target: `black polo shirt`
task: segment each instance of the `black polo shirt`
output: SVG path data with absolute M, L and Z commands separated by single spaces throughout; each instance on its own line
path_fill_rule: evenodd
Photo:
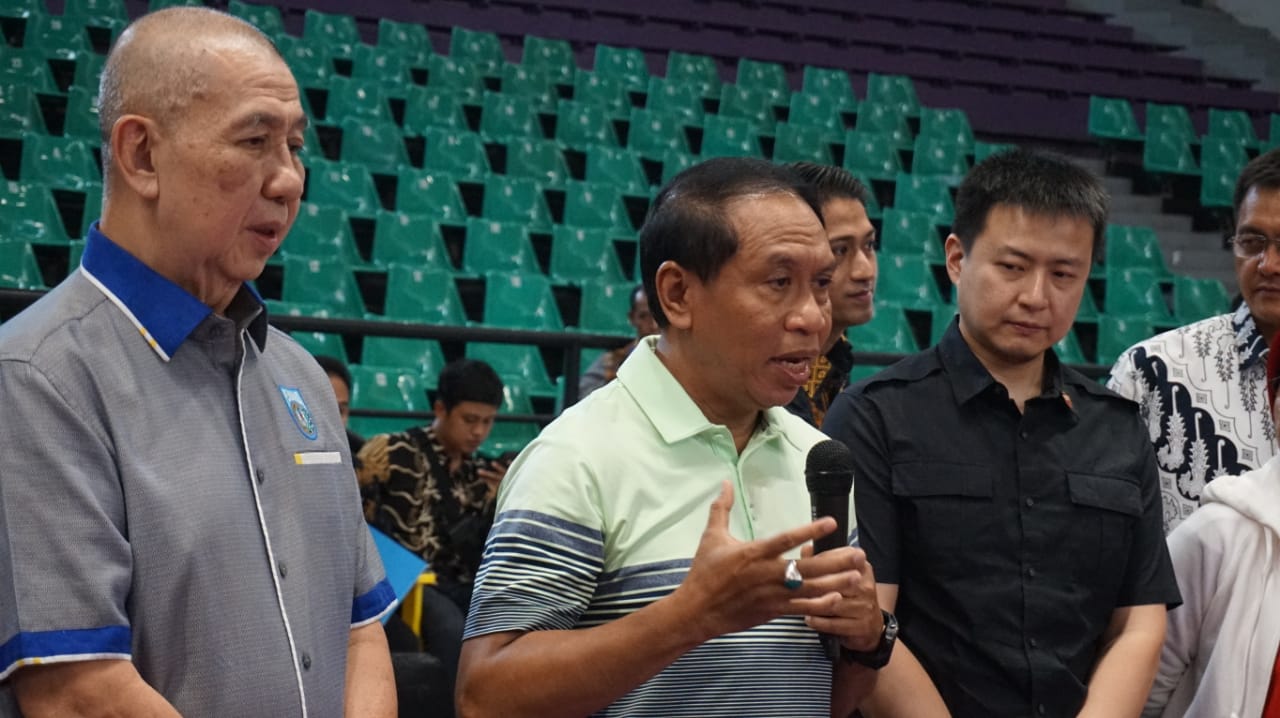
M 843 392 L 832 405 L 822 428 L 851 447 L 855 462 L 855 494 L 859 537 L 880 582 L 899 585 L 897 607 L 902 639 L 919 658 L 955 718 L 1002 716 L 1075 716 L 1084 701 L 1088 677 L 1098 655 L 1099 641 L 1117 606 L 1181 603 L 1162 531 L 1159 487 L 1153 450 L 1134 404 L 1059 363 L 1052 351 L 1047 354 L 1045 392 L 1026 402 L 1023 413 L 972 353 L 954 322 L 937 346 L 906 359 Z

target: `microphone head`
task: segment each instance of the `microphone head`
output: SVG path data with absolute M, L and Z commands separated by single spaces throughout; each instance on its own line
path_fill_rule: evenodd
M 841 441 L 827 439 L 813 446 L 807 455 L 805 471 L 806 486 L 811 494 L 837 494 L 848 495 L 852 489 L 853 477 L 853 462 L 851 452 Z

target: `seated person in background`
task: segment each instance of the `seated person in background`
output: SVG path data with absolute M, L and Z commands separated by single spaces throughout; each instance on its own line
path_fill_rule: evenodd
M 352 456 L 354 461 L 364 443 L 364 439 L 350 428 L 350 402 L 352 383 L 351 374 L 343 362 L 335 357 L 321 355 L 314 358 L 324 370 L 332 385 L 346 433 Z
M 505 473 L 505 465 L 476 458 L 475 453 L 488 437 L 503 396 L 503 384 L 494 370 L 486 363 L 468 358 L 451 362 L 441 371 L 433 408 L 435 415 L 431 425 L 370 437 L 358 455 L 357 477 L 366 497 L 366 514 L 369 521 L 408 549 L 422 555 L 437 578 L 436 586 L 423 586 L 423 615 L 420 630 L 427 651 L 439 658 L 451 675 L 455 675 L 463 625 L 485 538 L 492 523 L 494 494 Z
M 1280 612 L 1275 601 L 1280 594 L 1280 456 L 1276 456 L 1259 469 L 1235 476 L 1220 476 L 1206 487 L 1203 504 L 1167 536 L 1169 549 L 1184 604 L 1169 613 L 1166 637 L 1154 686 L 1142 715 L 1152 718 L 1280 717 Z M 1280 358 L 1274 339 L 1269 352 L 1266 378 L 1268 397 L 1273 415 L 1277 412 L 1276 389 L 1280 376 Z
M 838 167 L 801 162 L 789 166 L 813 186 L 819 198 L 826 232 L 837 263 L 830 287 L 832 328 L 822 347 L 822 353 L 811 367 L 809 379 L 786 408 L 820 429 L 826 412 L 835 397 L 847 386 L 853 362 L 852 347 L 845 335 L 847 328 L 869 322 L 873 316 L 878 242 L 875 228 L 868 219 L 865 207 L 867 188 L 848 171 Z
M 602 353 L 588 368 L 579 380 L 579 400 L 611 381 L 615 378 L 618 368 L 637 345 L 640 338 L 658 333 L 658 328 L 649 309 L 644 285 L 637 285 L 631 293 L 630 309 L 627 316 L 628 321 L 635 330 L 637 338 L 621 347 Z

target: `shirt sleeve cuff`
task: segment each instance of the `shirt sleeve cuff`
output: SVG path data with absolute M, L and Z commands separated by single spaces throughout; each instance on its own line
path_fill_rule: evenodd
M 357 597 L 353 603 L 351 618 L 352 628 L 357 628 L 381 619 L 388 612 L 394 608 L 397 598 L 394 590 L 388 580 L 384 578 L 369 591 Z
M 131 659 L 131 629 L 127 626 L 108 626 L 99 628 L 29 632 L 20 632 L 0 645 L 0 681 L 7 679 L 14 671 L 23 666 L 76 661 L 107 659 Z

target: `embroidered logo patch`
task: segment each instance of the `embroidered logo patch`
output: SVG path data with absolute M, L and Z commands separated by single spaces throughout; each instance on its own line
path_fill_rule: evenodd
M 312 440 L 317 439 L 317 431 L 313 417 L 300 392 L 297 388 L 278 385 L 279 389 L 294 423 L 305 438 Z

